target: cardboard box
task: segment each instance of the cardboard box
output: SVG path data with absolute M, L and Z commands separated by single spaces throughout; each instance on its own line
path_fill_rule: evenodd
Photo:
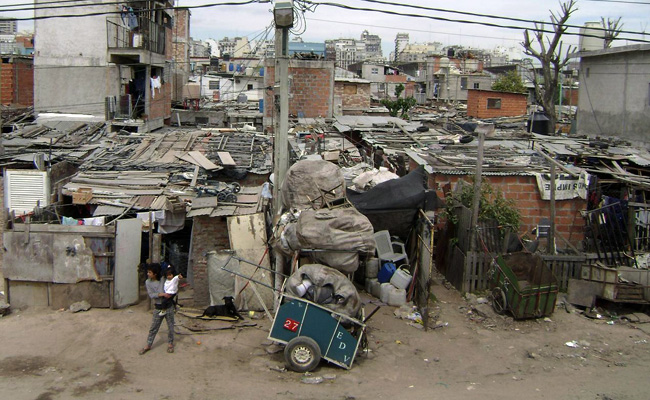
M 618 283 L 618 270 L 601 265 L 583 265 L 581 271 L 581 279 L 589 281 L 594 281 L 608 283 Z
M 72 195 L 73 199 L 72 200 L 73 204 L 86 204 L 91 200 L 93 196 L 91 188 L 78 188 L 76 192 Z

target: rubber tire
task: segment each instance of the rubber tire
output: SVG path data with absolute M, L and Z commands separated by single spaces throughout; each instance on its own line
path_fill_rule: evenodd
M 492 305 L 494 310 L 497 314 L 502 315 L 506 312 L 507 306 L 507 299 L 505 294 L 503 290 L 499 287 L 495 287 L 492 291 Z
M 236 182 L 233 182 L 230 184 L 231 190 L 234 193 L 239 193 L 241 190 L 241 186 L 240 184 Z
M 320 362 L 321 358 L 321 352 L 317 343 L 311 338 L 304 336 L 298 336 L 291 340 L 286 346 L 284 350 L 284 356 L 288 367 L 292 370 L 298 372 L 309 372 L 316 368 Z

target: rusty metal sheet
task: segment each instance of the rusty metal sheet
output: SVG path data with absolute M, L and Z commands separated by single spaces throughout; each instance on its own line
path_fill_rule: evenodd
M 221 167 L 218 166 L 211 161 L 200 152 L 198 151 L 191 151 L 188 153 L 195 161 L 196 159 L 196 163 L 205 169 L 208 170 L 220 169 Z
M 192 209 L 192 210 L 188 212 L 187 217 L 190 218 L 197 216 L 201 216 L 210 215 L 214 212 L 214 208 L 200 208 L 198 209 Z
M 218 201 L 216 196 L 207 196 L 205 197 L 201 197 L 193 198 L 192 201 L 192 209 L 204 208 L 209 207 L 215 207 L 218 205 Z
M 240 203 L 248 203 L 257 204 L 257 203 L 259 199 L 259 195 L 247 194 L 238 194 L 237 197 L 237 202 Z
M 235 166 L 237 164 L 231 156 L 229 152 L 217 152 L 218 157 L 219 155 L 220 160 L 223 165 L 231 166 Z
M 152 203 L 156 200 L 157 196 L 146 195 L 144 196 L 137 196 L 135 199 L 134 207 L 143 209 L 147 209 L 151 207 Z
M 224 206 L 216 209 L 212 212 L 210 216 L 212 217 L 223 216 L 230 216 L 235 215 L 236 210 L 237 212 L 237 207 L 235 206 Z

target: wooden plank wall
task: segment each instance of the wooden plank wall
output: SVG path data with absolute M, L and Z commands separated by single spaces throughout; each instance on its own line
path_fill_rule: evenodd
M 489 287 L 489 281 L 488 272 L 494 256 L 481 252 L 468 252 L 466 255 L 455 246 L 453 253 L 451 267 L 448 272 L 446 277 L 449 282 L 460 291 L 464 293 L 469 293 L 487 290 Z M 589 256 L 584 255 L 541 255 L 546 264 L 552 271 L 558 280 L 559 290 L 566 291 L 568 287 L 568 283 L 570 279 L 579 279 L 582 265 L 594 258 Z

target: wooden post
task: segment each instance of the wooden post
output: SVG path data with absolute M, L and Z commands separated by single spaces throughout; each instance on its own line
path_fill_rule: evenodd
M 550 190 L 550 227 L 548 235 L 548 245 L 547 252 L 550 254 L 555 254 L 555 219 L 556 215 L 555 204 L 556 178 L 556 168 L 555 163 L 551 163 L 551 175 L 550 179 L 551 183 Z
M 154 212 L 150 210 L 149 215 L 149 251 L 148 258 L 150 263 L 152 263 L 154 258 L 153 255 L 153 224 Z
M 474 252 L 476 249 L 476 242 L 478 237 L 477 230 L 481 192 L 482 168 L 485 133 L 482 129 L 479 132 L 479 140 L 477 157 L 477 161 L 474 186 L 474 194 L 472 206 L 471 234 L 470 239 L 470 252 Z

